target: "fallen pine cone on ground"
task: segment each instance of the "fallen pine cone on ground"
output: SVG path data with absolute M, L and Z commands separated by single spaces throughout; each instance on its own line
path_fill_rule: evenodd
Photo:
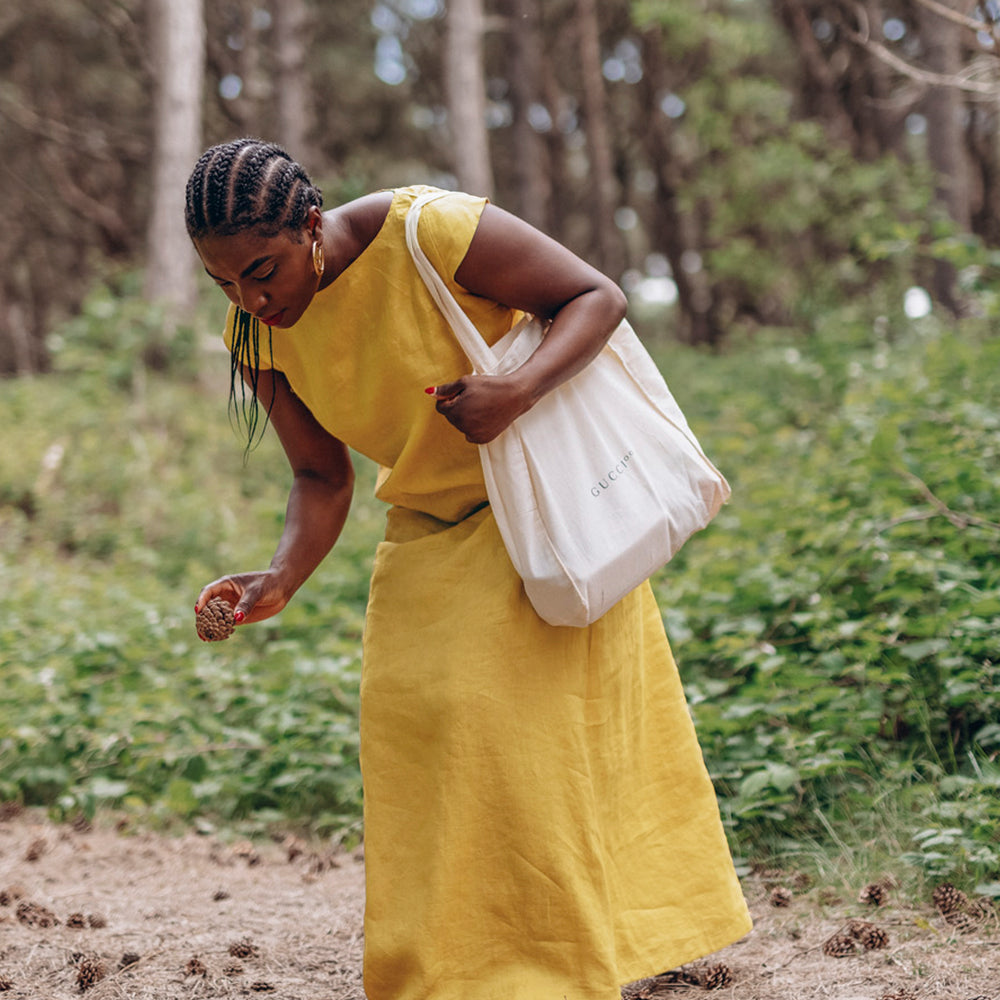
M 772 907 L 786 907 L 793 901 L 793 894 L 791 890 L 786 887 L 780 886 L 773 889 L 769 895 L 769 902 Z
M 17 920 L 22 924 L 44 928 L 48 928 L 58 925 L 59 921 L 55 914 L 42 905 L 27 901 L 22 901 L 18 906 L 16 912 Z
M 731 969 L 726 965 L 721 963 L 717 963 L 707 967 L 704 971 L 702 982 L 703 989 L 710 990 L 720 989 L 731 984 L 733 980 Z
M 245 959 L 258 957 L 260 952 L 258 947 L 248 938 L 244 938 L 231 944 L 228 949 L 229 955 L 235 958 Z
M 192 956 L 186 964 L 184 973 L 185 977 L 203 977 L 207 976 L 207 968 L 201 959 L 197 956 Z
M 967 895 L 950 883 L 943 883 L 933 890 L 932 898 L 934 905 L 943 916 L 964 910 L 969 901 Z
M 880 906 L 884 904 L 887 898 L 888 894 L 886 886 L 880 882 L 875 882 L 867 885 L 859 892 L 859 902 L 866 903 L 873 906 Z
M 210 600 L 196 616 L 196 630 L 200 638 L 206 641 L 219 641 L 228 638 L 233 632 L 235 628 L 234 610 L 232 606 L 222 598 L 217 597 Z
M 854 954 L 857 949 L 855 939 L 851 936 L 842 933 L 838 933 L 833 935 L 824 942 L 823 947 L 823 953 L 830 957 L 838 958 L 847 957 Z
M 104 964 L 97 956 L 86 955 L 81 957 L 77 964 L 77 985 L 82 993 L 94 986 L 106 977 L 106 968 Z

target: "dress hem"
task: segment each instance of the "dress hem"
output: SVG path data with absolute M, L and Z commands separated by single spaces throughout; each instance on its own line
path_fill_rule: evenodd
M 644 962 L 641 971 L 639 966 L 626 972 L 626 977 L 620 985 L 625 986 L 644 979 L 654 978 L 689 963 L 713 954 L 739 941 L 752 931 L 754 922 L 748 917 L 740 925 L 740 930 L 734 933 L 732 928 L 721 933 L 717 939 L 714 937 L 692 949 L 690 953 L 680 952 L 681 959 L 673 958 L 668 960 L 669 964 L 659 966 L 652 972 Z

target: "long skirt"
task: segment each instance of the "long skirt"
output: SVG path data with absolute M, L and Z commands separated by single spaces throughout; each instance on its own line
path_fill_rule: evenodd
M 718 809 L 652 591 L 644 584 L 588 629 L 553 627 L 538 618 L 523 593 L 488 506 L 455 525 L 400 508 L 391 509 L 386 539 L 377 551 L 366 623 L 361 699 L 361 737 L 366 861 L 365 988 L 370 1000 L 620 1000 L 620 985 L 662 972 L 720 949 L 749 932 L 750 919 L 731 860 Z

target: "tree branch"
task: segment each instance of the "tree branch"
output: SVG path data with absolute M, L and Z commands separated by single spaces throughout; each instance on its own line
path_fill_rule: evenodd
M 988 520 L 975 515 L 961 513 L 953 510 L 932 492 L 927 483 L 908 470 L 901 470 L 905 476 L 915 485 L 922 496 L 936 508 L 936 513 L 947 518 L 955 527 L 962 528 L 973 526 L 1000 530 L 1000 524 Z
M 983 95 L 994 99 L 1000 96 L 1000 84 L 978 82 L 961 75 L 945 75 L 918 68 L 893 53 L 883 45 L 856 31 L 845 25 L 845 31 L 849 39 L 902 74 L 929 86 L 955 88 L 965 92 Z M 859 21 L 865 22 L 864 14 L 859 12 Z
M 919 5 L 945 19 L 965 27 L 977 33 L 986 31 L 995 37 L 997 26 L 968 16 L 945 5 L 937 0 L 915 0 Z

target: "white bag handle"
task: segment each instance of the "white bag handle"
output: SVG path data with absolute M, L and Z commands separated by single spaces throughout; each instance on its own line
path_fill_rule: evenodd
M 447 191 L 432 191 L 418 197 L 410 207 L 405 220 L 405 232 L 407 245 L 424 282 L 439 308 L 448 321 L 460 345 L 471 362 L 476 373 L 486 375 L 495 374 L 500 361 L 455 299 L 445 283 L 420 246 L 417 231 L 420 212 L 425 204 L 447 195 Z

